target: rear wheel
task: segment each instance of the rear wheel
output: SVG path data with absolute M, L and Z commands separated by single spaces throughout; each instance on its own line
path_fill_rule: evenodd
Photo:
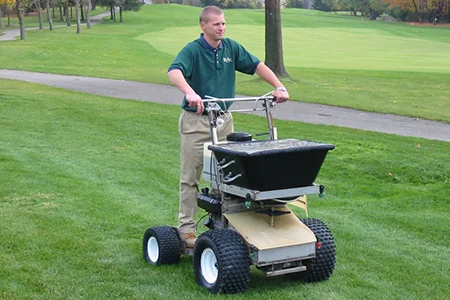
M 234 293 L 241 292 L 247 289 L 250 276 L 248 253 L 247 247 L 238 233 L 229 229 L 213 229 L 207 231 L 198 238 L 194 248 L 194 271 L 196 280 L 199 285 L 204 287 L 213 293 Z
M 327 226 L 321 220 L 310 218 L 300 219 L 315 235 L 317 240 L 316 245 L 316 257 L 312 259 L 305 261 L 304 264 L 307 268 L 307 271 L 290 274 L 291 278 L 308 282 L 317 282 L 326 280 L 330 278 L 336 266 L 336 251 L 333 237 Z
M 143 241 L 143 251 L 144 259 L 149 263 L 153 265 L 170 264 L 178 263 L 180 259 L 181 252 L 180 243 L 180 238 L 176 228 L 168 226 L 149 227 L 144 234 Z

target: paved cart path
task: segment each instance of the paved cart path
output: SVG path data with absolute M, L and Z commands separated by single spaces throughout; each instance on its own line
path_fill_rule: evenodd
M 277 105 L 273 113 L 275 119 L 298 121 L 308 123 L 332 125 L 378 132 L 450 142 L 450 124 L 427 120 L 384 114 L 366 112 L 343 108 L 292 101 L 289 101 L 283 104 Z M 13 79 L 37 83 L 93 94 L 119 98 L 176 105 L 180 105 L 182 94 L 175 88 L 171 86 L 129 81 L 77 76 L 72 76 L 9 70 L 0 70 L 0 78 Z

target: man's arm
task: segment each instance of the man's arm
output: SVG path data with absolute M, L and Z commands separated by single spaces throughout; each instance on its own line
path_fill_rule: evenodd
M 170 80 L 175 86 L 177 88 L 185 95 L 187 100 L 190 107 L 197 107 L 197 113 L 200 114 L 204 111 L 204 106 L 201 98 L 191 87 L 187 82 L 181 70 L 177 69 L 171 69 L 167 74 Z
M 275 89 L 272 95 L 276 97 L 276 102 L 279 103 L 287 101 L 289 99 L 289 95 L 287 91 L 288 90 L 278 89 L 279 88 L 284 88 L 283 84 L 280 81 L 270 68 L 269 68 L 262 62 L 260 62 L 257 67 L 255 73 L 262 79 L 271 85 L 275 88 Z

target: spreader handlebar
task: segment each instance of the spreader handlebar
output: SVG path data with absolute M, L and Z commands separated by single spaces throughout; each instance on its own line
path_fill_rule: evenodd
M 206 109 L 210 109 L 213 103 L 223 103 L 223 107 L 227 107 L 226 103 L 241 102 L 253 102 L 253 108 L 235 109 L 227 109 L 227 111 L 232 112 L 245 112 L 264 111 L 268 111 L 267 103 L 270 109 L 275 106 L 276 102 L 276 97 L 267 94 L 259 97 L 247 97 L 225 98 L 218 98 L 205 95 L 205 99 L 202 100 Z M 262 107 L 258 107 L 256 106 L 262 101 Z
M 270 94 L 273 92 L 271 92 L 259 97 L 248 97 L 226 98 L 217 98 L 209 96 L 205 96 L 206 99 L 202 99 L 209 118 L 211 133 L 213 144 L 217 144 L 218 140 L 217 133 L 217 120 L 219 115 L 225 111 L 230 112 L 246 112 L 265 111 L 267 121 L 268 125 L 268 134 L 270 140 L 277 140 L 277 132 L 274 126 L 271 111 L 271 109 L 275 106 L 276 102 L 275 103 L 276 98 Z M 228 109 L 226 103 L 230 103 L 233 102 L 253 102 L 253 108 L 235 109 Z M 258 102 L 262 103 L 261 107 L 258 107 Z M 219 103 L 223 103 L 223 106 L 219 105 Z
M 246 97 L 226 98 L 218 98 L 206 95 L 205 99 L 201 100 L 205 103 L 210 102 L 225 102 L 223 103 L 231 102 L 235 102 L 256 101 L 254 102 L 262 101 L 266 101 L 268 100 L 275 101 L 275 97 L 273 96 L 268 96 L 266 95 L 258 97 Z

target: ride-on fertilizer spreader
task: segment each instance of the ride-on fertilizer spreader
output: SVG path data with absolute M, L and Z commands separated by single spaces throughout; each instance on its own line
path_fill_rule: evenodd
M 277 131 L 273 124 L 271 110 L 275 104 L 272 96 L 225 99 L 209 98 L 204 101 L 210 122 L 211 142 L 204 145 L 204 159 L 203 178 L 211 186 L 202 189 L 197 198 L 197 205 L 208 213 L 204 223 L 208 230 L 199 236 L 193 249 L 187 248 L 177 228 L 170 226 L 161 226 L 151 227 L 146 230 L 143 240 L 143 252 L 145 260 L 152 265 L 173 264 L 179 262 L 181 254 L 192 255 L 195 279 L 199 285 L 214 293 L 237 293 L 247 289 L 250 278 L 250 265 L 254 266 L 269 276 L 286 275 L 295 280 L 314 282 L 326 280 L 332 275 L 336 263 L 334 239 L 328 227 L 318 219 L 307 218 L 299 219 L 287 205 L 301 202 L 305 205 L 305 195 L 312 194 L 322 195 L 324 187 L 314 183 L 328 151 L 334 149 L 334 145 L 294 139 L 277 139 Z M 217 130 L 224 112 L 218 103 L 231 102 L 250 107 L 231 111 L 264 111 L 267 119 L 268 129 L 268 140 L 254 140 L 250 134 L 240 132 L 230 134 L 225 142 L 218 142 Z

